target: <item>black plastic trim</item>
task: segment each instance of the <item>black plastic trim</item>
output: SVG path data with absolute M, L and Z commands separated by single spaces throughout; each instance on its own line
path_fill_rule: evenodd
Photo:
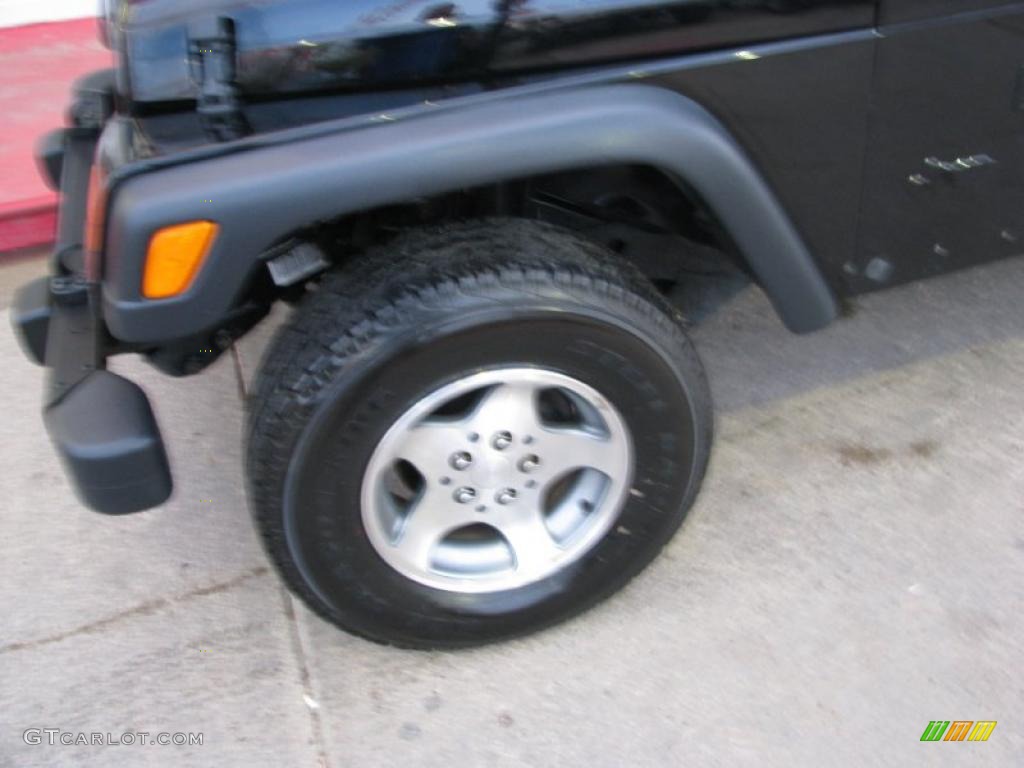
M 59 192 L 64 160 L 65 150 L 66 129 L 57 129 L 46 134 L 38 140 L 36 147 L 35 155 L 40 175 L 48 187 Z
M 27 357 L 38 365 L 45 365 L 47 340 L 52 312 L 50 307 L 49 278 L 42 277 L 23 285 L 16 291 L 10 311 L 10 319 L 15 335 Z
M 54 405 L 76 386 L 93 372 L 102 368 L 106 364 L 101 332 L 95 310 L 95 287 L 89 287 L 81 277 L 61 276 L 49 279 L 49 288 L 51 313 L 49 318 L 45 360 L 49 373 L 49 384 L 46 402 L 48 406 Z
M 97 286 L 85 283 L 81 277 L 53 277 L 46 283 L 48 312 L 45 360 L 50 372 L 43 417 L 52 442 L 79 497 L 87 506 L 103 514 L 122 515 L 158 506 L 171 495 L 173 483 L 163 441 L 146 394 L 135 384 L 104 369 L 106 349 L 97 311 Z
M 264 252 L 295 229 L 343 215 L 462 188 L 586 166 L 619 163 L 650 164 L 666 171 L 713 210 L 789 328 L 800 333 L 824 327 L 839 315 L 835 297 L 777 198 L 737 143 L 711 114 L 687 97 L 646 85 L 611 85 L 514 97 L 381 121 L 375 125 L 169 168 L 125 180 L 116 191 L 109 219 L 103 315 L 113 336 L 128 342 L 156 343 L 198 333 L 216 325 L 236 302 Z M 151 234 L 163 226 L 193 219 L 213 219 L 221 224 L 221 233 L 193 288 L 183 297 L 159 302 L 145 301 L 140 295 L 143 259 Z
M 119 515 L 141 511 L 161 504 L 170 497 L 173 487 L 163 442 L 146 394 L 135 384 L 108 371 L 95 371 L 78 384 L 62 399 L 45 412 L 45 422 L 52 441 L 82 501 L 93 510 L 106 514 Z
M 79 128 L 93 130 L 98 132 L 113 113 L 116 91 L 116 73 L 113 67 L 90 72 L 77 79 L 72 86 L 73 98 L 70 114 L 73 125 Z
M 66 262 L 80 262 L 80 257 L 71 258 L 82 251 L 87 212 L 90 178 L 97 142 L 97 134 L 91 130 L 73 129 L 66 132 L 64 157 L 62 161 L 61 187 L 61 202 L 58 214 L 56 242 L 51 263 L 51 273 L 64 274 L 70 272 Z

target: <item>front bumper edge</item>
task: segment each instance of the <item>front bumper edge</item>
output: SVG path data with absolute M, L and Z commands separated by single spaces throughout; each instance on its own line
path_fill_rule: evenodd
M 40 279 L 21 288 L 10 311 L 15 333 L 29 358 L 50 368 L 44 408 L 44 424 L 78 496 L 89 508 L 105 514 L 122 515 L 159 506 L 171 496 L 173 485 L 164 443 L 147 396 L 138 385 L 105 369 L 104 335 L 97 310 L 97 287 L 88 285 L 79 277 L 64 276 Z
M 44 420 L 51 439 L 81 500 L 93 510 L 110 515 L 128 514 L 159 506 L 171 496 L 173 486 L 163 441 L 147 397 L 138 385 L 109 371 L 99 370 L 89 374 L 60 400 L 45 411 Z

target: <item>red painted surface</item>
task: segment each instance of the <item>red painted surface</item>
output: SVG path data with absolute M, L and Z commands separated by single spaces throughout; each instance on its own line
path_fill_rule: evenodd
M 0 206 L 0 254 L 46 245 L 53 241 L 56 228 L 57 210 L 52 195 L 29 201 L 19 201 Z
M 111 54 L 98 42 L 95 19 L 85 19 L 0 30 L 0 162 L 0 253 L 49 243 L 54 236 L 56 196 L 46 186 L 40 177 L 34 161 L 34 145 L 41 135 L 64 124 L 64 113 L 68 105 L 71 83 L 82 74 L 111 65 Z

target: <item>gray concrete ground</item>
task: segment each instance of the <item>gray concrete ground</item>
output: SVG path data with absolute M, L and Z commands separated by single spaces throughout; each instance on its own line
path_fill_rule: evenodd
M 527 639 L 467 653 L 413 653 L 377 647 L 335 631 L 287 596 L 266 564 L 245 511 L 239 449 L 242 411 L 228 359 L 197 379 L 172 382 L 133 360 L 116 361 L 149 390 L 166 435 L 178 483 L 175 498 L 162 509 L 122 519 L 96 517 L 77 504 L 50 449 L 37 412 L 43 373 L 23 360 L 6 325 L 0 333 L 0 585 L 0 765 L 5 766 L 523 766 L 1012 766 L 1024 764 L 1024 386 L 1024 260 L 1015 260 L 861 300 L 853 317 L 811 338 L 787 335 L 757 291 L 744 292 L 696 333 L 720 408 L 718 444 L 705 490 L 686 526 L 653 567 L 618 596 L 576 621 Z M 31 746 L 21 736 L 30 727 L 104 733 L 202 731 L 203 746 Z M 930 719 L 1000 721 L 988 743 L 920 743 L 919 737 Z M 0 304 L 5 308 L 14 285 L 43 267 L 31 261 L 0 267 Z M 243 362 L 251 370 L 269 330 L 242 345 Z

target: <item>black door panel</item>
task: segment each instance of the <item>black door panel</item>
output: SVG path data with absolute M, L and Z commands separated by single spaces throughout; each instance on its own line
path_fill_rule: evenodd
M 892 30 L 878 41 L 869 160 L 865 176 L 861 243 L 857 262 L 850 266 L 849 286 L 854 292 L 921 278 L 1023 251 L 1024 231 L 1024 6 L 990 1 L 991 13 L 948 18 L 939 23 Z

